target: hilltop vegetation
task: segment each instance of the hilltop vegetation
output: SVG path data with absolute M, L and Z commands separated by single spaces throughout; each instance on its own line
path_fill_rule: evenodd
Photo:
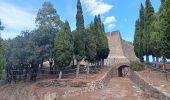
M 90 63 L 94 63 L 98 67 L 103 65 L 104 63 L 104 59 L 106 59 L 109 53 L 109 50 L 107 41 L 107 37 L 105 36 L 105 32 L 103 23 L 101 21 L 100 15 L 96 16 L 95 15 L 94 21 L 91 22 L 90 27 L 85 29 L 84 24 L 84 20 L 83 13 L 80 0 L 77 0 L 77 5 L 76 26 L 76 30 L 75 30 L 71 32 L 70 26 L 68 21 L 62 21 L 57 13 L 57 11 L 54 7 L 52 3 L 48 1 L 45 1 L 42 5 L 42 6 L 38 11 L 37 16 L 35 22 L 37 27 L 33 30 L 26 30 L 22 31 L 20 35 L 15 38 L 6 40 L 4 40 L 0 39 L 4 42 L 0 44 L 2 45 L 0 49 L 4 53 L 0 53 L 0 57 L 3 57 L 0 62 L 0 71 L 2 71 L 5 67 L 6 66 L 11 66 L 13 65 L 18 66 L 29 64 L 33 61 L 37 62 L 41 64 L 45 61 L 50 58 L 54 59 L 55 63 L 54 67 L 58 69 L 62 72 L 65 69 L 63 68 L 69 66 L 71 62 L 75 59 L 78 61 L 77 66 L 77 76 L 79 73 L 79 62 L 83 60 L 84 59 L 88 61 Z M 3 28 L 0 29 L 3 30 Z
M 149 62 L 149 55 L 152 55 L 153 57 L 153 61 L 156 61 L 158 62 L 160 57 L 164 58 L 163 59 L 164 62 L 165 60 L 170 58 L 170 19 L 170 0 L 161 0 L 161 4 L 158 12 L 155 12 L 150 0 L 146 0 L 145 7 L 141 4 L 139 19 L 137 19 L 135 27 L 134 46 L 135 52 L 138 58 L 142 61 L 144 60 L 144 56 L 146 56 L 146 62 Z M 156 60 L 155 59 L 156 56 Z

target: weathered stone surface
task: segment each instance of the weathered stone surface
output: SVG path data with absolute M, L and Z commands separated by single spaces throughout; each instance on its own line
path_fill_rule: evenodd
M 113 76 L 115 72 L 116 68 L 117 67 L 112 67 L 103 77 L 98 80 L 91 82 L 86 84 L 86 86 L 80 87 L 78 88 L 81 88 L 76 91 L 75 90 L 73 91 L 66 91 L 64 95 L 62 96 L 65 98 L 78 95 L 82 94 L 84 92 L 91 91 L 95 91 L 93 90 L 104 88 L 108 83 Z
M 108 65 L 112 65 L 120 63 L 129 63 L 129 61 L 134 61 L 138 60 L 138 59 L 135 54 L 134 51 L 134 49 L 133 44 L 127 41 L 123 40 L 119 31 L 114 31 L 110 33 L 107 33 L 107 36 L 109 45 L 110 53 L 108 59 L 106 59 L 106 64 Z
M 151 94 L 151 96 L 153 96 L 155 98 L 159 98 L 159 100 L 170 100 L 170 94 L 166 93 L 155 87 L 151 84 L 142 78 L 142 76 L 138 74 L 138 73 L 131 70 L 131 75 L 130 79 L 142 90 L 147 92 Z

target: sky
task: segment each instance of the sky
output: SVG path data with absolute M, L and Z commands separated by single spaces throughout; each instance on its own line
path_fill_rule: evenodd
M 76 27 L 76 6 L 77 0 L 0 0 L 0 17 L 2 24 L 5 28 L 1 33 L 1 37 L 5 39 L 17 37 L 15 36 L 20 35 L 20 32 L 24 30 L 32 30 L 36 28 L 35 20 L 37 12 L 41 8 L 44 1 L 50 1 L 54 6 L 56 10 L 62 21 L 68 20 L 73 31 Z M 82 5 L 83 9 L 84 18 L 85 22 L 85 26 L 89 24 L 93 20 L 95 15 L 101 14 L 102 22 L 104 23 L 106 32 L 111 32 L 117 30 L 119 30 L 121 34 L 123 39 L 133 42 L 135 27 L 135 22 L 139 17 L 139 11 L 140 5 L 141 3 L 145 4 L 145 0 L 81 0 Z M 160 0 L 151 0 L 152 4 L 154 7 L 155 11 L 158 11 L 160 4 Z

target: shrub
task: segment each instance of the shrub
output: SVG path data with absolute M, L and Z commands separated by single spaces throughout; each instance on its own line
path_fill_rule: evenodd
M 135 71 L 140 71 L 144 69 L 144 64 L 138 61 L 134 61 L 130 62 L 130 68 Z

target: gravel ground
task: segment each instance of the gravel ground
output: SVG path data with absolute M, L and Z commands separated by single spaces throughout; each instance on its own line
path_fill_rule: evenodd
M 104 88 L 100 90 L 96 90 L 93 92 L 84 93 L 84 94 L 77 96 L 65 99 L 68 100 L 155 100 L 155 99 L 150 97 L 149 94 L 143 92 L 137 87 L 136 86 L 129 78 L 121 78 L 115 77 L 111 79 L 108 85 Z

